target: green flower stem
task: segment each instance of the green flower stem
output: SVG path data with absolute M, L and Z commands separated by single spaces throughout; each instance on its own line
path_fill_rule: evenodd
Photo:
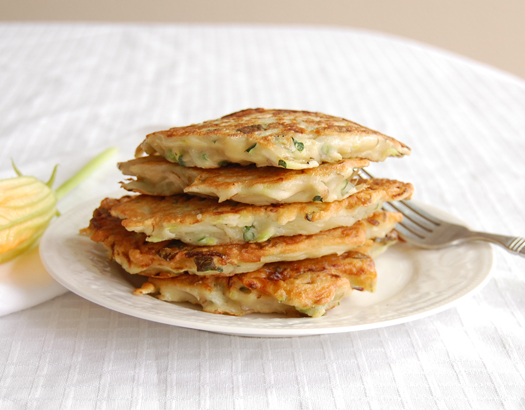
M 114 147 L 106 150 L 101 153 L 94 158 L 88 163 L 72 177 L 67 181 L 60 186 L 55 192 L 55 195 L 58 201 L 59 200 L 68 193 L 80 183 L 86 179 L 89 175 L 105 162 L 115 155 L 118 151 L 118 148 Z

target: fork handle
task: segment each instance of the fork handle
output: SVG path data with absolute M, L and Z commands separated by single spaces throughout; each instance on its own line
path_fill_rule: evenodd
M 472 239 L 484 240 L 501 246 L 513 253 L 525 257 L 525 238 L 507 236 L 492 234 L 481 232 L 473 232 Z

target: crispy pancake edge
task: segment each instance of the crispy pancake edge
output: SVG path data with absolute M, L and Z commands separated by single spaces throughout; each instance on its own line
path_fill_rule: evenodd
M 193 275 L 184 275 L 174 278 L 164 279 L 150 278 L 148 282 L 134 292 L 137 295 L 160 293 L 160 300 L 180 302 L 185 301 L 201 305 L 206 312 L 234 315 L 238 316 L 250 313 L 279 313 L 290 314 L 298 312 L 313 317 L 319 317 L 338 304 L 342 298 L 350 294 L 352 277 L 359 277 L 364 281 L 368 281 L 374 288 L 377 276 L 373 259 L 363 254 L 351 251 L 339 256 L 328 256 L 321 258 L 293 262 L 269 264 L 256 271 L 227 278 L 221 277 L 197 277 Z
M 193 227 L 204 222 L 212 225 L 230 217 L 235 218 L 241 230 L 243 222 L 253 220 L 254 216 L 263 217 L 280 225 L 284 225 L 298 218 L 304 218 L 313 223 L 325 219 L 344 210 L 353 209 L 366 206 L 378 200 L 388 201 L 404 199 L 409 199 L 413 192 L 413 184 L 384 179 L 369 180 L 369 186 L 343 200 L 326 203 L 321 202 L 309 203 L 298 203 L 258 206 L 236 203 L 230 200 L 219 204 L 215 199 L 191 197 L 184 195 L 176 195 L 168 197 L 156 197 L 143 195 L 131 196 L 125 196 L 117 200 L 110 210 L 112 215 L 121 219 L 124 227 L 129 230 L 144 232 L 149 236 L 153 232 L 150 228 L 160 229 L 169 225 L 180 226 L 184 225 Z
M 249 243 L 229 245 L 201 246 L 188 245 L 176 240 L 171 240 L 155 243 L 147 242 L 144 234 L 126 231 L 122 226 L 119 219 L 111 216 L 108 210 L 104 206 L 111 206 L 111 199 L 102 203 L 100 208 L 95 210 L 89 226 L 83 230 L 84 234 L 90 237 L 93 241 L 101 243 L 105 246 L 109 258 L 119 263 L 128 273 L 159 277 L 172 277 L 187 271 L 193 274 L 227 276 L 256 269 L 262 264 L 279 260 L 289 260 L 300 255 L 316 255 L 300 257 L 318 257 L 335 252 L 340 253 L 365 244 L 366 239 L 375 238 L 373 231 L 379 229 L 391 229 L 393 225 L 401 220 L 401 214 L 390 212 L 376 212 L 365 220 L 356 222 L 353 226 L 333 229 L 317 234 L 273 238 L 261 243 Z
M 361 134 L 378 136 L 387 140 L 404 152 L 409 153 L 411 148 L 393 138 L 344 118 L 316 112 L 293 110 L 256 108 L 243 110 L 226 115 L 218 119 L 205 121 L 201 123 L 179 127 L 175 127 L 165 131 L 161 131 L 149 134 L 146 139 L 156 134 L 161 134 L 168 138 L 178 138 L 188 136 L 197 136 L 204 137 L 225 136 L 232 137 L 250 135 L 260 144 L 271 147 L 276 136 L 301 135 L 318 136 L 335 133 L 342 136 L 346 134 Z M 265 128 L 267 121 L 262 120 L 271 120 L 270 127 Z M 305 126 L 316 127 L 314 130 L 310 130 Z

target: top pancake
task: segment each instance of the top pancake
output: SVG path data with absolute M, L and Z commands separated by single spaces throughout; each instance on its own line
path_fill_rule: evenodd
M 284 110 L 270 110 L 259 108 L 240 111 L 218 119 L 183 127 L 178 127 L 149 134 L 136 151 L 136 156 L 140 157 L 143 153 L 160 155 L 171 161 L 184 166 L 206 168 L 216 168 L 232 163 L 244 165 L 255 164 L 260 167 L 271 166 L 292 169 L 301 169 L 317 167 L 321 163 L 339 162 L 343 159 L 362 158 L 372 161 L 382 161 L 391 156 L 410 155 L 410 148 L 398 141 L 392 138 L 348 120 L 316 112 Z

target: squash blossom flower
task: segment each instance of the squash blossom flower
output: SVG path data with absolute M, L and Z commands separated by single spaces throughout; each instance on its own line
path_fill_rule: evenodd
M 22 175 L 13 162 L 13 167 L 18 177 L 0 180 L 0 263 L 8 261 L 28 250 L 40 237 L 45 231 L 53 217 L 59 215 L 56 205 L 58 201 L 103 163 L 117 152 L 117 148 L 110 148 L 93 159 L 71 178 L 54 191 L 52 187 L 57 169 L 56 165 L 47 184 L 34 177 Z

